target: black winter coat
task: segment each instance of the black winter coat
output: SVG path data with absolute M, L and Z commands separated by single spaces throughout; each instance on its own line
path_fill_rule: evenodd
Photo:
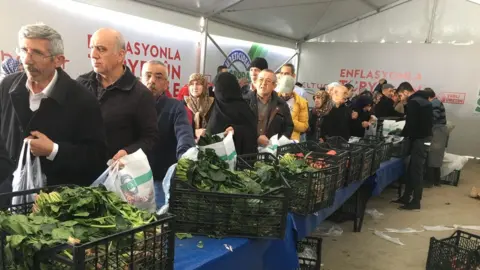
M 407 137 L 414 139 L 423 139 L 432 136 L 433 120 L 433 110 L 432 105 L 423 91 L 418 91 L 410 96 L 407 103 L 406 120 L 405 126 L 402 132 L 402 136 Z
M 392 117 L 401 117 L 405 116 L 403 114 L 396 111 L 394 107 L 394 103 L 392 99 L 389 98 L 384 95 L 383 94 L 378 104 L 375 105 L 375 115 L 377 118 Z
M 293 131 L 294 126 L 288 105 L 285 101 L 278 97 L 277 93 L 273 91 L 269 107 L 271 107 L 268 119 L 272 119 L 267 123 L 267 131 L 264 135 L 268 138 L 270 138 L 274 135 L 278 134 L 279 139 L 282 135 L 290 139 Z M 247 102 L 258 120 L 257 91 L 252 91 L 243 97 Z
M 329 137 L 339 136 L 347 140 L 350 138 L 350 128 L 352 121 L 352 110 L 343 104 L 339 107 L 333 106 L 329 113 L 325 116 L 321 127 L 321 138 L 325 139 Z
M 127 66 L 126 69 L 123 75 L 113 84 L 108 87 L 106 93 L 98 99 L 97 95 L 99 83 L 96 73 L 92 71 L 79 77 L 77 81 L 86 87 L 93 94 L 97 97 L 105 124 L 109 158 L 113 157 L 118 151 L 124 149 L 129 155 L 141 148 L 147 155 L 152 151 L 158 137 L 157 116 L 155 106 L 155 102 L 151 91 L 142 84 L 134 75 Z
M 48 97 L 42 100 L 39 109 L 32 113 L 29 107 L 29 91 L 26 87 L 27 77 L 25 73 L 18 73 L 5 77 L 0 86 L 0 135 L 3 139 L 9 156 L 16 164 L 18 160 L 23 141 L 33 131 L 38 131 L 44 134 L 60 147 L 53 162 L 41 156 L 42 173 L 46 174 L 48 185 L 68 184 L 89 185 L 101 174 L 106 167 L 106 143 L 104 127 L 98 102 L 86 89 L 68 76 L 63 70 L 59 67 L 57 81 Z
M 358 113 L 358 118 L 354 120 L 351 121 L 351 131 L 350 135 L 352 136 L 359 137 L 364 137 L 365 133 L 365 129 L 362 125 L 362 122 L 369 121 L 371 116 L 371 113 L 363 110 L 364 109 L 358 109 L 356 108 L 352 110 Z

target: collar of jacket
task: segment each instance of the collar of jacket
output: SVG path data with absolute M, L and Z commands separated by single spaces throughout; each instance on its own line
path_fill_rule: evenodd
M 107 87 L 110 88 L 114 88 L 125 91 L 129 91 L 133 89 L 138 80 L 135 76 L 127 66 L 124 66 L 124 72 L 122 76 L 115 82 L 111 85 Z M 89 75 L 88 73 L 89 80 L 95 82 L 96 85 L 99 85 L 100 83 L 97 78 L 97 74 L 93 71 L 91 71 Z
M 62 105 L 65 103 L 66 97 L 66 89 L 71 87 L 70 83 L 71 79 L 68 74 L 64 72 L 62 68 L 57 68 L 57 81 L 49 93 L 48 97 L 53 99 L 57 102 Z M 26 87 L 27 76 L 25 72 L 19 78 L 14 84 L 14 85 L 9 92 L 9 94 L 16 96 L 24 94 L 27 96 L 29 95 L 29 91 Z

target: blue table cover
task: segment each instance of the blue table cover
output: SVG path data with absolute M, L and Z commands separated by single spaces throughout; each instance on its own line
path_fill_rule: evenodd
M 380 168 L 377 170 L 375 180 L 375 185 L 372 192 L 372 196 L 377 196 L 381 194 L 381 193 L 387 186 L 396 181 L 402 176 L 405 172 L 404 160 L 399 158 L 393 158 L 388 161 L 381 163 Z
M 298 259 L 296 251 L 296 241 L 309 235 L 330 215 L 358 190 L 362 183 L 357 182 L 337 191 L 333 206 L 322 210 L 314 214 L 305 216 L 289 213 L 284 240 L 270 240 L 239 238 L 227 238 L 217 239 L 200 236 L 182 240 L 176 239 L 175 248 L 175 258 L 174 265 L 175 269 L 206 269 L 219 270 L 223 269 L 234 270 L 238 269 L 263 270 L 296 269 L 298 265 Z M 378 195 L 387 186 L 398 179 L 404 173 L 403 160 L 399 159 L 393 159 L 383 163 L 375 175 L 366 180 L 365 184 L 374 183 L 373 195 Z M 203 244 L 203 248 L 196 247 L 200 240 Z M 227 247 L 232 249 L 232 252 Z

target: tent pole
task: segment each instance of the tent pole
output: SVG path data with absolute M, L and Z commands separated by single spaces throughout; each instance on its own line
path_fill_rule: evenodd
M 438 4 L 438 0 L 434 0 L 433 6 L 432 9 L 432 13 L 430 21 L 429 29 L 425 43 L 430 44 L 432 43 L 433 39 L 434 24 L 435 22 L 437 8 Z
M 276 69 L 275 68 L 275 73 L 279 71 L 281 68 L 282 67 L 289 62 L 296 56 L 298 55 L 298 52 L 295 52 L 293 55 L 284 62 Z
M 201 44 L 200 63 L 200 69 L 199 73 L 205 75 L 206 69 L 206 61 L 207 45 L 208 39 L 207 41 L 208 31 L 208 19 L 201 17 L 200 23 L 201 37 Z
M 296 56 L 295 66 L 296 72 L 295 77 L 296 75 L 296 80 L 298 80 L 299 69 L 300 63 L 301 47 L 301 43 L 298 43 L 297 41 L 296 45 L 297 57 Z
M 238 72 L 240 72 L 240 70 L 235 66 L 233 62 L 231 62 L 227 55 L 216 42 L 210 35 L 210 34 L 207 33 L 207 36 L 210 40 L 220 52 L 226 59 L 231 66 Z

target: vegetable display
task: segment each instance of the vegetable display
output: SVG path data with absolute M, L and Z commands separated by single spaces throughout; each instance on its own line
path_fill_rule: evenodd
M 192 184 L 199 190 L 204 191 L 212 191 L 233 194 L 263 194 L 271 189 L 282 185 L 280 176 L 274 166 L 261 162 L 255 162 L 253 170 L 233 171 L 228 169 L 228 164 L 217 156 L 214 150 L 210 149 L 205 149 L 204 151 L 200 151 L 198 157 L 198 161 L 194 162 L 185 158 L 179 160 L 176 173 L 177 179 L 184 181 L 191 179 Z
M 206 133 L 205 136 L 201 136 L 198 141 L 198 146 L 205 146 L 216 143 L 221 142 L 224 140 L 219 136 L 217 135 L 213 135 Z
M 170 211 L 175 215 L 177 232 L 209 235 L 217 237 L 231 236 L 250 237 L 267 237 L 282 238 L 285 232 L 285 222 L 288 209 L 287 185 L 279 173 L 276 158 L 269 154 L 260 154 L 251 156 L 256 159 L 249 163 L 239 157 L 237 161 L 237 171 L 230 170 L 227 163 L 218 157 L 213 149 L 204 149 L 199 152 L 197 162 L 186 159 L 179 159 L 176 170 L 176 183 L 172 193 L 172 201 L 170 205 Z M 269 157 L 272 162 L 263 162 L 256 158 L 265 155 Z
M 73 188 L 65 187 L 49 193 L 41 192 L 36 196 L 31 215 L 17 215 L 9 213 L 0 213 L 0 228 L 6 235 L 6 245 L 4 246 L 5 258 L 9 269 L 31 269 L 33 265 L 33 259 L 36 252 L 64 244 L 76 245 L 83 244 L 123 231 L 145 225 L 156 220 L 155 215 L 136 208 L 123 201 L 115 194 L 106 190 L 105 187 L 77 187 Z M 112 242 L 108 245 L 108 253 L 130 243 Z M 59 254 L 72 260 L 73 255 L 66 249 Z M 142 232 L 135 235 L 136 239 L 147 239 L 147 234 Z M 130 251 L 122 255 L 125 261 L 130 260 Z M 44 269 L 60 269 L 49 265 L 43 265 Z M 100 263 L 91 269 L 102 269 Z M 103 251 L 97 249 L 98 254 Z M 109 267 L 113 267 L 112 262 Z

